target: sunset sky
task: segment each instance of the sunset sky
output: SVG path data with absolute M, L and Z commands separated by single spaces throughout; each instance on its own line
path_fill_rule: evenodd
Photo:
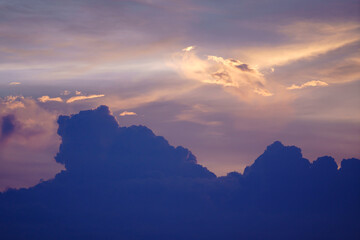
M 312 161 L 320 156 L 331 155 L 339 163 L 343 158 L 360 157 L 360 29 L 359 16 L 360 4 L 358 0 L 246 0 L 242 1 L 228 0 L 221 1 L 207 0 L 140 0 L 126 1 L 104 0 L 65 0 L 59 1 L 37 0 L 1 0 L 0 8 L 0 124 L 11 118 L 15 128 L 8 133 L 2 129 L 0 137 L 0 189 L 35 185 L 41 179 L 49 179 L 64 167 L 52 159 L 58 151 L 60 138 L 57 134 L 57 117 L 62 114 L 70 114 L 104 105 L 108 105 L 121 126 L 144 125 L 153 130 L 155 134 L 163 136 L 173 145 L 189 148 L 201 164 L 220 176 L 235 170 L 241 172 L 270 144 L 276 140 L 301 147 L 304 157 Z

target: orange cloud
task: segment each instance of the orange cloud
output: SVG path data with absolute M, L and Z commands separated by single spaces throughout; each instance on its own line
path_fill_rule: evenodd
M 131 112 L 125 111 L 121 113 L 120 112 L 119 116 L 135 116 L 138 115 L 134 112 Z
M 224 87 L 231 87 L 239 89 L 242 91 L 252 92 L 264 96 L 272 96 L 273 94 L 265 88 L 266 81 L 262 73 L 257 70 L 256 66 L 249 65 L 239 60 L 231 58 L 226 59 L 218 56 L 207 56 L 207 59 L 200 59 L 193 50 L 192 52 L 193 46 L 186 48 L 181 52 L 174 54 L 172 66 L 174 68 L 182 75 L 186 78 L 196 80 L 204 83 L 220 85 Z
M 59 97 L 51 98 L 48 96 L 41 96 L 43 97 L 39 97 L 38 100 L 39 101 L 43 103 L 51 101 L 59 102 L 63 102 L 62 98 Z
M 103 97 L 106 95 L 102 94 L 94 95 L 96 94 L 92 95 L 86 96 L 75 96 L 70 98 L 65 102 L 67 103 L 71 103 L 77 101 L 90 99 Z

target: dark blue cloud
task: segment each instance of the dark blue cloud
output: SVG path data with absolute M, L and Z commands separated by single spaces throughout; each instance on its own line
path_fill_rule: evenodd
M 117 122 L 113 116 L 109 114 L 109 109 L 105 106 L 101 106 L 94 111 L 82 111 L 78 114 L 70 117 L 66 116 L 60 116 L 58 120 L 59 125 L 58 134 L 62 137 L 62 141 L 59 152 L 55 158 L 57 162 L 65 164 L 66 169 L 71 173 L 88 175 L 97 174 L 104 174 L 108 177 L 122 178 L 145 177 L 158 177 L 173 176 L 214 178 L 215 175 L 200 165 L 196 164 L 196 158 L 190 151 L 182 147 L 173 148 L 163 137 L 155 136 L 151 130 L 143 126 L 119 127 Z
M 241 174 L 237 172 L 231 172 L 227 176 L 216 178 L 215 175 L 197 163 L 194 155 L 188 150 L 182 147 L 173 147 L 162 137 L 157 136 L 149 129 L 143 126 L 120 127 L 105 105 L 94 110 L 84 111 L 72 116 L 60 116 L 58 133 L 63 139 L 56 160 L 67 168 L 51 180 L 43 182 L 29 189 L 9 190 L 0 194 L 0 235 L 2 239 L 359 239 L 360 209 L 360 159 L 344 159 L 339 170 L 333 158 L 327 156 L 319 158 L 312 163 L 302 157 L 301 150 L 294 146 L 285 146 L 280 142 L 272 143 L 258 159 Z
M 15 132 L 15 116 L 10 114 L 2 117 L 1 130 L 0 139 L 0 143 L 4 141 L 11 135 Z

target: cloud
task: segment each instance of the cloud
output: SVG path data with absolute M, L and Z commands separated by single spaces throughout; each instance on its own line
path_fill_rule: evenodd
M 187 47 L 181 50 L 187 52 L 191 51 L 195 49 L 195 46 L 191 46 Z
M 134 112 L 125 111 L 121 113 L 120 112 L 119 116 L 134 116 L 138 115 Z
M 324 22 L 316 22 L 302 21 L 279 26 L 278 25 L 276 31 L 285 37 L 287 41 L 281 44 L 277 44 L 261 46 L 241 48 L 234 53 L 245 55 L 250 62 L 255 62 L 262 68 L 287 65 L 300 60 L 313 58 L 318 56 L 354 43 L 358 42 L 360 38 L 358 31 L 360 27 L 359 23 L 349 22 L 339 22 L 332 24 Z
M 70 94 L 71 92 L 67 90 L 64 90 L 61 94 L 61 95 L 65 95 L 66 96 Z
M 202 59 L 198 57 L 194 51 L 190 51 L 194 48 L 190 47 L 184 50 L 180 53 L 174 54 L 172 66 L 182 75 L 187 78 L 199 81 L 204 83 L 220 85 L 224 87 L 230 87 L 239 89 L 243 92 L 254 93 L 264 96 L 272 96 L 273 94 L 265 88 L 266 81 L 263 74 L 259 72 L 255 66 L 251 66 L 239 60 L 231 58 L 226 59 L 222 57 L 211 55 L 207 56 L 207 59 Z
M 205 178 L 215 177 L 215 175 L 206 169 L 196 163 L 196 159 L 191 152 L 182 147 L 175 148 L 169 145 L 167 141 L 162 137 L 155 136 L 150 129 L 143 126 L 134 126 L 127 128 L 120 128 L 116 120 L 110 113 L 108 107 L 101 106 L 94 110 L 82 111 L 78 115 L 69 116 L 60 116 L 58 120 L 59 126 L 58 133 L 63 139 L 59 152 L 55 158 L 57 162 L 64 164 L 67 170 L 71 172 L 76 172 L 80 174 L 96 174 L 93 170 L 102 174 L 107 173 L 109 177 L 119 178 L 138 177 L 158 177 L 175 176 Z M 78 138 L 82 139 L 81 147 L 76 143 Z M 126 149 L 122 144 L 126 142 Z M 83 141 L 86 137 L 89 141 Z
M 40 178 L 44 179 L 48 179 L 54 176 L 54 174 L 63 168 L 58 164 L 52 160 L 58 148 L 59 143 L 59 139 L 56 133 L 56 121 L 57 115 L 56 111 L 49 111 L 39 106 L 39 102 L 29 97 L 15 96 L 9 96 L 4 98 L 0 98 L 0 131 L 0 137 L 2 142 L 7 144 L 1 144 L 0 157 L 0 192 L 8 187 L 29 187 L 38 183 Z
M 41 96 L 43 97 L 39 97 L 38 100 L 39 101 L 43 103 L 51 101 L 59 102 L 63 102 L 62 98 L 59 97 L 51 98 L 48 96 Z
M 103 97 L 106 95 L 102 94 L 93 94 L 95 95 L 81 96 L 74 96 L 70 98 L 65 102 L 67 103 L 71 103 L 77 101 L 90 99 Z
M 83 93 L 81 91 L 77 91 L 76 89 L 75 94 L 76 95 L 81 95 Z
M 61 237 L 72 239 L 80 236 L 91 237 L 135 239 L 199 239 L 199 235 L 204 239 L 275 239 L 313 239 L 313 235 L 336 239 L 356 239 L 358 234 L 360 190 L 359 189 L 360 159 L 344 159 L 339 170 L 333 158 L 327 156 L 319 158 L 312 163 L 303 157 L 300 148 L 293 146 L 284 146 L 281 142 L 277 141 L 270 145 L 242 174 L 234 171 L 223 177 L 217 177 L 197 162 L 196 157 L 188 150 L 182 147 L 173 147 L 163 137 L 157 136 L 149 129 L 143 126 L 120 127 L 106 106 L 101 106 L 96 109 L 58 118 L 58 133 L 62 139 L 56 161 L 65 165 L 65 169 L 56 175 L 54 179 L 43 181 L 31 188 L 18 190 L 11 189 L 0 194 L 0 213 L 5 216 L 12 216 L 0 220 L 3 227 L 0 231 L 0 236 L 5 239 L 10 237 L 20 239 L 25 235 L 40 239 L 48 239 L 61 231 Z
M 294 84 L 286 89 L 290 90 L 299 89 L 310 87 L 323 86 L 321 87 L 326 86 L 327 86 L 329 85 L 325 82 L 321 81 L 317 81 L 313 80 L 315 81 L 309 81 L 305 83 L 300 85 L 296 85 Z
M 265 89 L 257 88 L 253 91 L 258 94 L 266 97 L 273 96 L 273 95 L 274 94 L 269 91 Z
M 10 82 L 9 85 L 20 85 L 22 83 L 18 82 Z
M 25 98 L 22 96 L 6 96 L 4 99 L 0 98 L 0 104 L 1 104 L 5 105 L 5 109 L 12 109 L 25 108 L 25 106 L 22 100 Z
M 14 133 L 15 129 L 15 116 L 10 114 L 9 115 L 3 116 L 2 119 L 1 130 L 0 139 L 0 143 L 4 142 L 8 137 Z

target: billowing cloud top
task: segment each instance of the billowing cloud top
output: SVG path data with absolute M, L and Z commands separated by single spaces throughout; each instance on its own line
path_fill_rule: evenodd
M 62 138 L 62 142 L 59 153 L 55 157 L 57 162 L 65 164 L 66 169 L 70 172 L 75 172 L 83 174 L 92 174 L 102 172 L 106 172 L 108 176 L 131 177 L 159 177 L 166 176 L 201 177 L 215 177 L 215 175 L 206 169 L 196 163 L 196 158 L 190 151 L 182 147 L 175 148 L 169 145 L 167 141 L 162 137 L 155 136 L 151 130 L 143 126 L 119 127 L 117 122 L 106 106 L 101 106 L 95 110 L 81 111 L 79 114 L 71 116 L 60 116 L 58 120 L 59 126 L 58 133 Z

